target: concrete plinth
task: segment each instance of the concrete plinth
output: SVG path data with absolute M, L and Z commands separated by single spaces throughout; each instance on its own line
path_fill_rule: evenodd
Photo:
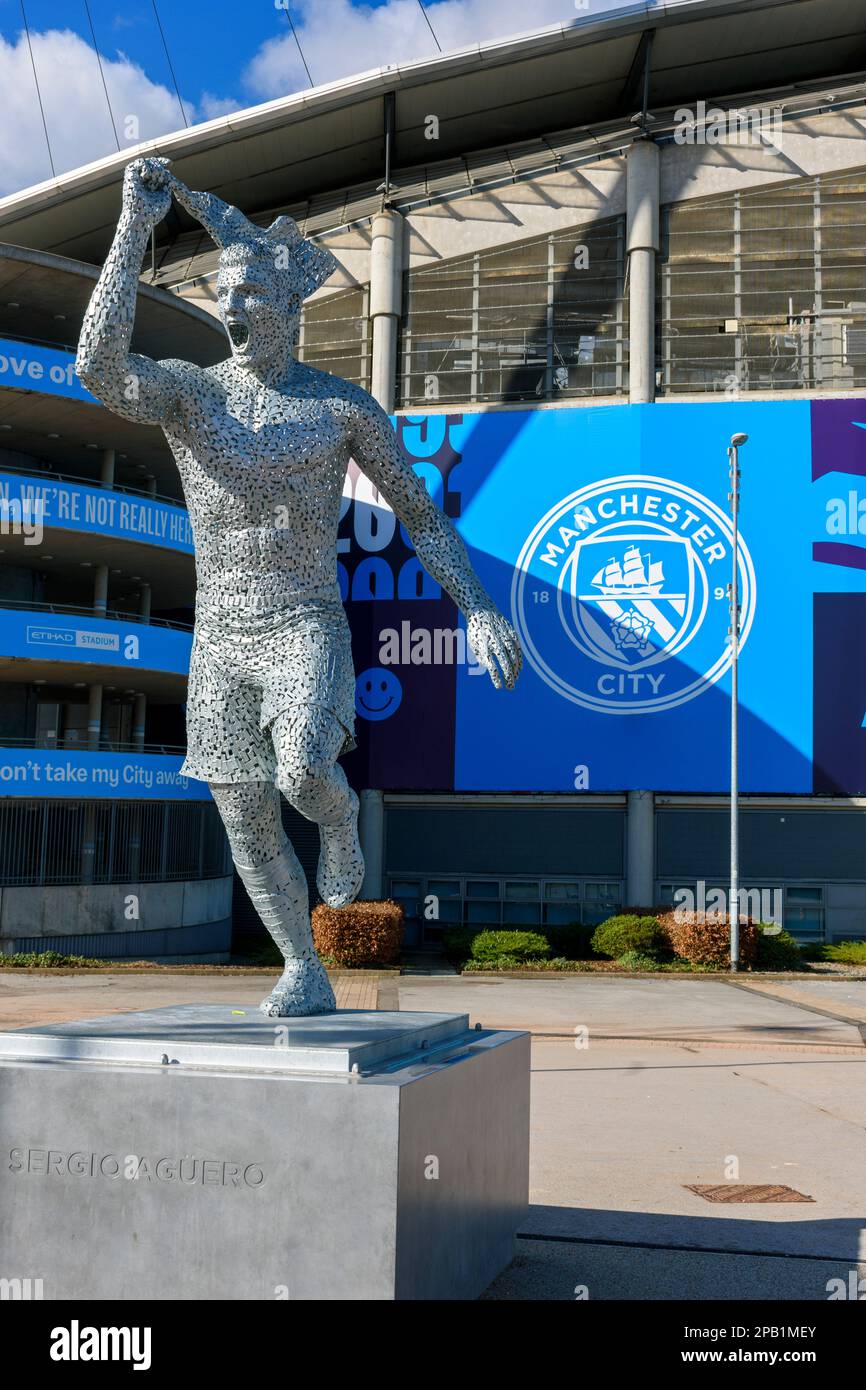
M 528 1201 L 529 1037 L 521 1033 L 469 1031 L 467 1015 L 353 1012 L 300 1020 L 265 1019 L 254 1010 L 213 1005 L 180 1007 L 0 1034 L 0 1278 L 41 1279 L 45 1299 L 314 1299 L 337 1300 L 464 1299 L 477 1297 L 509 1262 Z

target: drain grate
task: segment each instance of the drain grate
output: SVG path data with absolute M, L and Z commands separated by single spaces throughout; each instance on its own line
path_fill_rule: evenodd
M 712 1185 L 708 1184 L 688 1184 L 684 1187 L 710 1202 L 723 1203 L 802 1203 L 815 1201 L 812 1197 L 801 1193 L 786 1185 L 778 1184 L 739 1184 L 725 1183 Z

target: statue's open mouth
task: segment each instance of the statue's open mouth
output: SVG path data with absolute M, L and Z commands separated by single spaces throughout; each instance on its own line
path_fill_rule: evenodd
M 242 350 L 246 347 L 249 342 L 250 336 L 250 331 L 247 325 L 237 321 L 230 321 L 227 326 L 227 330 L 233 347 Z

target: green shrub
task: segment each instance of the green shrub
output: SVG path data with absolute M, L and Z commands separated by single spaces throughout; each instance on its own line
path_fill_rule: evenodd
M 812 941 L 803 943 L 799 948 L 802 961 L 815 963 L 827 961 L 857 965 L 866 965 L 866 942 L 854 940 L 844 942 L 828 943 Z
M 469 972 L 477 971 L 508 970 L 517 970 L 523 967 L 527 962 L 516 957 L 507 955 L 502 955 L 488 958 L 466 960 L 463 965 L 463 970 Z
M 592 969 L 588 961 L 573 961 L 562 958 L 519 960 L 511 956 L 503 956 L 490 960 L 468 960 L 462 965 L 463 973 L 469 973 L 483 971 L 525 971 L 565 972 L 578 973 Z
M 633 949 L 626 952 L 617 959 L 617 965 L 635 971 L 658 971 L 661 967 L 656 957 L 637 950 Z
M 495 961 L 507 956 L 517 964 L 536 959 L 543 959 L 550 955 L 550 947 L 546 938 L 538 933 L 526 931 L 504 931 L 483 931 L 474 937 L 471 947 L 471 957 L 477 961 Z
M 644 955 L 660 955 L 667 949 L 667 940 L 656 917 L 643 917 L 633 914 L 620 914 L 608 918 L 596 928 L 592 938 L 592 949 L 600 955 L 617 960 L 626 952 L 636 951 Z
M 758 923 L 758 931 L 756 965 L 760 968 L 779 970 L 797 970 L 803 968 L 803 962 L 800 950 L 794 938 L 785 930 L 769 935 L 765 934 L 764 928 L 773 924 L 767 923 Z
M 848 941 L 824 945 L 824 959 L 837 962 L 859 965 L 866 965 L 866 941 Z
M 592 939 L 594 931 L 593 926 L 576 922 L 560 926 L 546 926 L 543 933 L 548 941 L 555 958 L 561 958 L 567 960 L 587 960 L 593 957 Z
M 473 929 L 457 927 L 444 930 L 442 938 L 444 953 L 449 961 L 459 964 L 470 958 L 472 951 L 472 945 L 479 932 Z
M 102 961 L 77 955 L 65 955 L 53 950 L 40 952 L 0 954 L 0 968 L 50 968 L 94 966 L 106 963 Z

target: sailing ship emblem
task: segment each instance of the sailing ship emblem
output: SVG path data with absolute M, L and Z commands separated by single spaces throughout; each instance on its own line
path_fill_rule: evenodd
M 712 499 L 688 485 L 664 477 L 632 474 L 597 479 L 563 496 L 538 519 L 519 552 L 512 584 L 512 611 L 529 666 L 551 691 L 586 710 L 619 715 L 640 715 L 675 709 L 705 692 L 728 671 L 731 659 L 726 581 L 731 572 L 733 536 L 730 519 Z M 741 532 L 736 543 L 741 587 L 741 650 L 751 628 L 756 600 L 754 565 Z
M 693 605 L 694 577 L 691 547 L 686 539 L 660 535 L 613 535 L 588 538 L 577 545 L 571 563 L 572 629 L 581 646 L 596 658 L 631 667 L 652 664 L 673 652 L 688 629 Z

